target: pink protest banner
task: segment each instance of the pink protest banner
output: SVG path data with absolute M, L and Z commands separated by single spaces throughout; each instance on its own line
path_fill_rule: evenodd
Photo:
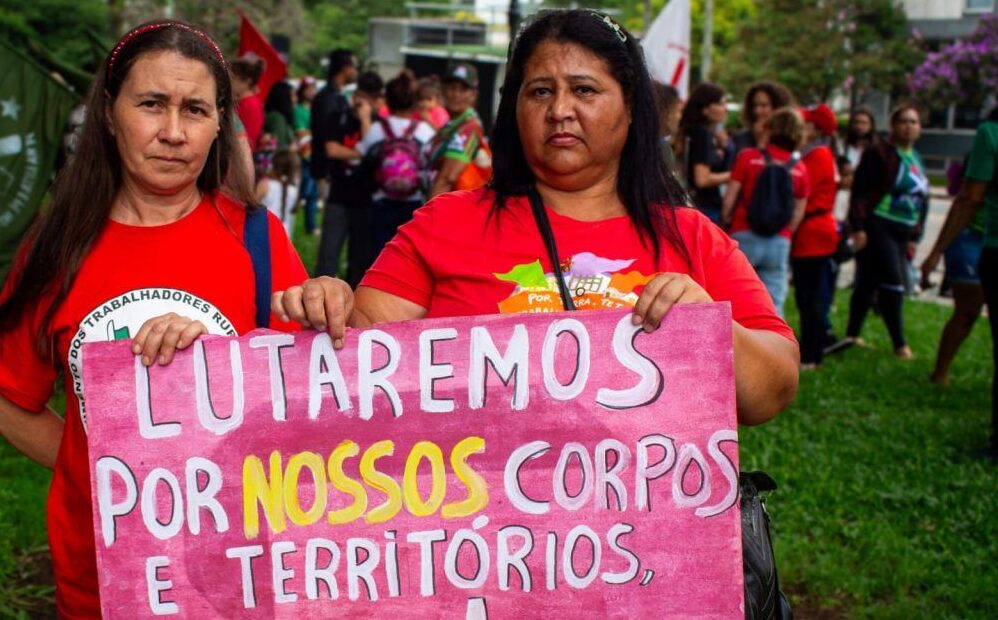
M 203 337 L 166 367 L 142 368 L 122 342 L 87 345 L 84 352 L 95 529 L 104 617 L 269 618 L 741 618 L 743 594 L 737 484 L 737 445 L 730 307 L 725 304 L 677 306 L 654 333 L 641 332 L 619 311 L 442 319 L 393 324 L 350 332 L 344 349 L 334 352 L 327 334 L 257 331 L 241 338 Z

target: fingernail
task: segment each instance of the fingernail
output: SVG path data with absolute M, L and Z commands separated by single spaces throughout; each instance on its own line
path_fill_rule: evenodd
M 281 317 L 281 321 L 284 322 L 289 322 L 290 318 L 286 315 L 282 314 Z
M 340 349 L 342 348 L 344 343 L 342 338 L 336 338 L 333 343 L 334 349 Z
M 640 325 L 643 321 L 643 317 L 635 313 L 636 314 L 632 314 L 632 324 L 635 325 Z
M 136 343 L 132 345 L 131 349 L 133 354 L 137 354 L 141 353 L 141 347 L 142 346 L 137 343 Z
M 321 331 L 325 331 L 326 327 L 326 325 L 322 323 L 318 323 L 314 324 L 315 329 Z
M 162 365 L 166 365 L 167 363 L 167 357 L 164 355 L 160 355 L 159 358 L 159 364 Z
M 149 356 L 144 356 L 143 355 L 142 360 L 143 365 L 148 366 L 150 366 L 152 362 Z
M 645 333 L 649 333 L 653 332 L 655 329 L 654 325 L 648 324 L 644 324 L 642 328 Z

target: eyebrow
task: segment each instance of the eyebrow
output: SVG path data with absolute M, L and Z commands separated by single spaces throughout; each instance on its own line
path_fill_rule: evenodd
M 599 80 L 594 76 L 587 74 L 571 74 L 567 76 L 568 80 L 573 82 L 584 81 L 588 81 L 599 82 Z M 524 84 L 526 86 L 539 82 L 549 82 L 554 81 L 555 78 L 551 76 L 543 76 L 532 79 Z
M 136 94 L 136 98 L 143 99 L 149 99 L 149 98 L 165 102 L 170 100 L 170 98 L 167 94 L 155 91 L 148 91 Z M 210 106 L 211 104 L 207 101 L 199 97 L 182 98 L 182 104 L 189 105 L 195 105 Z

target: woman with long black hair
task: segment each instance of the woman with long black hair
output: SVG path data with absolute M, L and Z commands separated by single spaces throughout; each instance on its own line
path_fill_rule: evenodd
M 420 208 L 383 251 L 353 295 L 343 281 L 320 277 L 276 295 L 273 308 L 289 318 L 328 328 L 335 343 L 345 337 L 344 325 L 361 327 L 385 322 L 435 317 L 560 310 L 564 308 L 633 308 L 632 323 L 653 331 L 674 304 L 730 300 L 733 314 L 736 395 L 739 421 L 750 425 L 767 421 L 787 405 L 797 389 L 798 347 L 787 324 L 777 314 L 768 293 L 734 241 L 696 210 L 688 208 L 682 187 L 664 168 L 658 138 L 658 113 L 641 49 L 632 36 L 606 16 L 587 10 L 544 13 L 521 32 L 508 65 L 494 132 L 494 175 L 489 188 L 441 195 Z M 533 214 L 545 214 L 560 261 L 552 261 Z M 559 271 L 567 282 L 578 277 L 586 286 L 560 288 L 555 284 Z M 647 281 L 640 290 L 613 276 L 625 275 Z
M 684 162 L 684 172 L 695 206 L 716 224 L 720 224 L 722 201 L 721 187 L 729 182 L 733 151 L 731 143 L 719 143 L 717 130 L 723 126 L 728 116 L 726 105 L 727 98 L 723 89 L 715 84 L 702 83 L 694 88 L 685 106 L 680 122 L 680 129 L 674 142 L 679 160 Z

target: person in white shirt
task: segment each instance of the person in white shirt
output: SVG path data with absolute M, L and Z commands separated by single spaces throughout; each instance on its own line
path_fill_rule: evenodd
M 414 211 L 425 201 L 425 187 L 429 145 L 436 132 L 426 121 L 412 119 L 417 105 L 416 79 L 410 71 L 404 70 L 386 84 L 385 92 L 389 116 L 373 122 L 356 149 L 365 159 L 365 166 L 374 181 L 373 193 L 372 255 L 376 256 L 394 235 L 398 227 L 410 220 Z

